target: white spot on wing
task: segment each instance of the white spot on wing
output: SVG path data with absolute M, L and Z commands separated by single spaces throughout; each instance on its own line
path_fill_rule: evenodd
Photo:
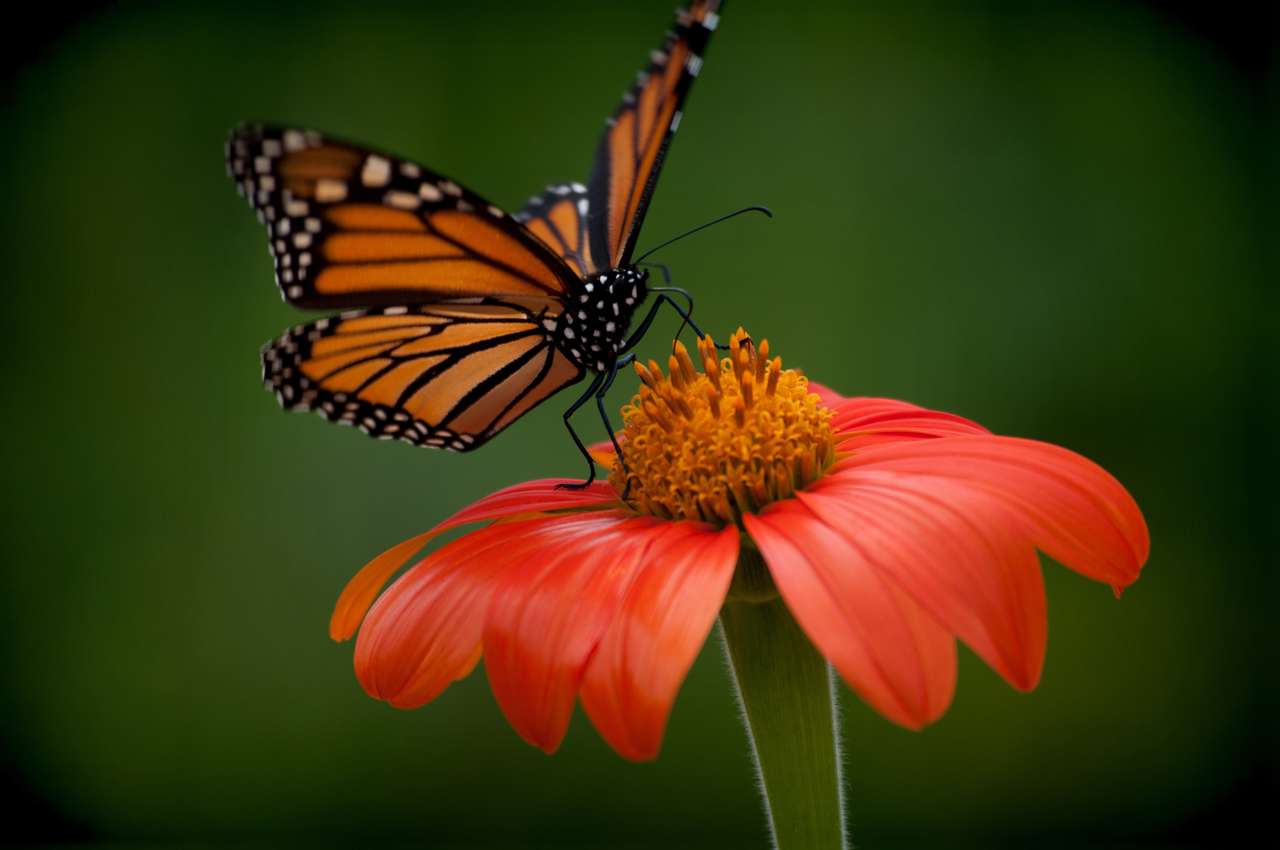
M 347 185 L 341 181 L 334 179 L 319 179 L 316 185 L 315 196 L 318 201 L 327 203 L 343 201 L 347 195 Z
M 362 183 L 366 186 L 372 187 L 383 186 L 389 181 L 391 170 L 389 161 L 382 157 L 371 154 L 366 160 L 362 170 L 361 177 Z
M 409 210 L 417 209 L 421 203 L 421 199 L 411 193 L 397 190 L 393 190 L 386 193 L 384 197 L 385 203 L 391 206 L 402 209 Z

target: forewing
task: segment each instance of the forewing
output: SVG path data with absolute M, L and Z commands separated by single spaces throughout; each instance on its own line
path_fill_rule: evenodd
M 233 131 L 227 143 L 227 170 L 267 228 L 277 281 L 286 301 L 300 307 L 330 309 L 357 306 L 416 304 L 474 296 L 559 298 L 574 279 L 574 272 L 541 242 L 505 212 L 460 185 L 413 163 L 303 130 L 248 126 Z
M 601 265 L 615 267 L 629 263 L 670 141 L 681 121 L 683 104 L 702 65 L 702 55 L 710 36 L 719 21 L 720 0 L 696 0 L 687 10 L 678 11 L 675 25 L 660 49 L 651 53 L 651 61 L 608 123 L 598 148 L 589 187 L 591 252 Z
M 533 197 L 515 217 L 542 241 L 582 278 L 605 269 L 593 261 L 588 233 L 589 204 L 587 188 L 579 183 L 551 185 L 542 193 Z
M 285 408 L 315 411 L 328 420 L 356 426 L 371 436 L 460 451 L 474 450 L 556 391 L 580 379 L 583 373 L 549 341 L 544 323 L 551 321 L 542 310 L 485 298 L 465 303 L 444 303 L 353 311 L 294 328 L 262 349 L 263 380 Z

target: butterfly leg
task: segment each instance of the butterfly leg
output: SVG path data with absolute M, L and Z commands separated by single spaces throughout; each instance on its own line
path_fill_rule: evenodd
M 666 264 L 653 262 L 638 263 L 637 266 L 648 268 L 655 268 L 659 270 L 663 277 L 665 285 L 669 287 L 673 285 L 669 268 Z
M 683 319 L 681 330 L 686 323 L 691 326 L 700 338 L 705 335 L 698 326 L 694 323 L 686 310 L 685 310 L 665 293 L 669 290 L 657 289 L 650 289 L 650 291 L 660 293 L 641 322 L 624 343 L 621 350 L 625 352 L 631 351 L 641 340 L 655 319 L 659 308 L 664 304 L 671 306 Z M 683 289 L 678 291 L 683 293 Z
M 636 355 L 632 352 L 616 359 L 607 377 L 595 393 L 596 402 L 599 413 L 614 449 L 625 473 L 628 469 L 622 448 L 617 439 L 605 405 L 605 398 L 620 369 L 636 361 Z M 625 501 L 629 490 L 630 480 L 628 476 L 621 497 Z
M 669 268 L 663 263 L 643 263 L 644 266 L 658 269 L 662 274 L 665 286 L 649 288 L 651 292 L 664 293 L 669 293 L 683 297 L 687 303 L 687 311 L 683 311 L 669 297 L 665 302 L 669 304 L 682 316 L 682 323 L 674 337 L 678 339 L 686 324 L 692 327 L 699 338 L 705 335 L 693 321 L 691 317 L 694 310 L 694 305 L 692 295 L 682 288 L 673 286 Z M 729 345 L 722 343 L 716 343 L 716 347 L 721 350 L 729 350 Z M 662 303 L 660 298 L 655 304 L 651 311 L 655 311 L 658 304 Z
M 689 292 L 679 287 L 656 287 L 649 290 L 653 292 L 666 293 L 683 297 L 687 303 L 687 309 L 683 310 L 667 295 L 663 294 L 658 297 L 666 299 L 666 303 L 670 304 L 682 318 L 682 323 L 675 336 L 678 339 L 686 324 L 694 330 L 698 337 L 702 338 L 705 334 L 692 319 L 692 314 L 694 310 L 694 304 L 692 296 Z M 726 343 L 715 343 L 716 348 L 723 351 L 729 351 L 730 345 Z
M 683 312 L 670 296 L 661 296 L 667 298 L 667 302 L 682 316 L 682 323 L 673 337 L 678 340 L 686 325 L 691 326 L 699 339 L 705 335 L 692 319 L 693 307 L 693 300 L 691 294 L 679 287 L 666 287 L 653 290 L 660 292 L 669 292 L 674 295 L 682 296 L 686 301 L 688 306 Z
M 557 489 L 584 489 L 594 481 L 596 476 L 595 463 L 585 445 L 571 424 L 571 417 L 580 407 L 595 395 L 605 378 L 604 373 L 596 373 L 590 384 L 582 395 L 573 402 L 563 415 L 563 421 L 575 444 L 588 463 L 588 476 L 585 481 L 574 484 L 564 483 L 557 485 Z
M 626 461 L 621 447 L 616 438 L 615 432 L 605 406 L 605 398 L 619 371 L 636 360 L 636 356 L 633 352 L 616 359 L 607 377 L 596 391 L 595 396 L 598 410 L 614 449 L 622 465 L 624 471 L 627 471 Z

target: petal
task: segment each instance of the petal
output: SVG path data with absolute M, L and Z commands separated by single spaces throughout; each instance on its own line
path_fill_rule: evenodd
M 466 523 L 544 512 L 574 510 L 586 510 L 616 507 L 619 503 L 617 495 L 607 482 L 598 481 L 581 488 L 581 482 L 573 479 L 557 478 L 531 481 L 504 488 L 483 498 L 460 510 L 436 526 L 433 531 L 438 532 Z
M 1077 454 L 1051 444 L 1009 437 L 988 436 L 955 438 L 875 446 L 840 463 L 830 478 L 834 480 L 869 469 L 956 483 L 960 499 L 970 498 L 967 494 L 991 494 L 1013 514 L 1030 541 L 1058 561 L 1087 576 L 1110 584 L 1118 590 L 1136 581 L 1149 553 L 1149 533 L 1140 509 L 1122 485 L 1098 465 Z
M 451 682 L 469 673 L 478 658 L 485 616 L 497 577 L 555 537 L 555 526 L 572 518 L 552 517 L 496 524 L 459 538 L 428 556 L 393 584 L 374 605 L 360 631 L 355 652 L 355 666 L 358 679 L 369 694 L 403 708 L 418 706 L 434 698 Z
M 653 543 L 612 626 L 606 632 L 588 666 L 581 690 L 583 707 L 602 736 L 623 756 L 636 761 L 656 758 L 676 694 L 707 637 L 725 597 L 737 562 L 739 531 L 733 526 L 716 531 L 700 524 L 680 522 L 674 530 Z
M 520 563 L 497 578 L 483 633 L 487 671 L 493 693 L 512 726 L 525 740 L 549 753 L 557 749 L 567 728 L 578 689 L 590 655 L 617 614 L 651 543 L 670 529 L 671 524 L 647 517 L 624 519 L 613 513 L 602 515 L 583 514 L 561 521 L 557 528 L 558 539 L 521 557 Z
M 606 482 L 599 482 L 582 489 L 560 487 L 565 484 L 578 484 L 570 479 L 544 479 L 507 487 L 481 499 L 462 509 L 433 528 L 387 550 L 365 565 L 349 582 L 340 596 L 330 620 L 330 637 L 337 641 L 348 640 L 359 627 L 361 621 L 386 581 L 413 555 L 435 536 L 458 525 L 490 519 L 496 519 L 548 511 L 600 509 L 617 505 L 616 495 Z
M 989 433 L 983 426 L 957 415 L 928 409 L 897 400 L 869 397 L 844 399 L 833 407 L 834 413 L 830 426 L 838 433 L 838 448 L 844 452 L 851 452 L 874 444 L 952 436 L 960 436 Z
M 355 634 L 365 614 L 385 583 L 404 563 L 424 546 L 438 532 L 428 531 L 394 546 L 385 551 L 363 566 L 348 583 L 340 595 L 331 618 L 329 629 L 331 640 L 345 641 Z
M 616 457 L 616 453 L 612 441 L 606 440 L 601 442 L 593 443 L 587 447 L 588 452 L 594 461 L 606 469 L 610 469 L 612 466 Z M 617 437 L 621 443 L 623 435 L 620 431 Z
M 857 475 L 829 476 L 808 492 L 797 494 L 797 500 L 860 551 L 879 576 L 905 591 L 948 632 L 958 636 L 1015 687 L 1026 690 L 1037 684 L 1043 663 L 1047 631 L 1046 605 L 1040 565 L 1030 541 L 1018 533 L 1016 520 L 1000 501 L 982 491 L 968 492 L 944 479 L 922 479 L 866 470 Z
M 779 590 L 801 627 L 857 694 L 892 721 L 916 730 L 938 718 L 951 702 L 956 676 L 954 640 L 907 596 L 873 566 L 862 549 L 839 534 L 798 501 L 777 502 L 760 515 L 746 515 L 743 519 L 749 534 L 758 545 Z
M 807 387 L 811 393 L 818 395 L 823 405 L 832 408 L 839 406 L 846 399 L 842 395 L 826 386 L 818 383 L 810 379 L 807 383 Z

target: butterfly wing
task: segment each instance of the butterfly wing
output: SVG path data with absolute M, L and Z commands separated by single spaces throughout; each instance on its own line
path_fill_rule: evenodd
M 248 126 L 233 131 L 227 143 L 227 171 L 266 225 L 278 283 L 286 301 L 299 307 L 329 309 L 358 306 L 411 304 L 478 296 L 513 297 L 558 299 L 574 279 L 574 272 L 517 221 L 473 192 L 417 164 L 301 130 Z
M 489 299 L 352 311 L 294 328 L 262 349 L 263 381 L 285 408 L 315 411 L 328 420 L 356 426 L 371 436 L 460 451 L 474 450 L 550 395 L 581 378 L 584 372 L 565 357 L 546 335 L 546 309 Z
M 702 53 L 719 20 L 720 0 L 695 0 L 687 10 L 678 11 L 675 26 L 640 77 L 608 124 L 597 150 L 594 168 L 588 185 L 591 255 L 602 268 L 622 266 L 629 262 L 670 141 L 680 122 L 683 104 L 702 64 Z
M 589 203 L 586 187 L 579 183 L 551 185 L 542 193 L 533 197 L 514 217 L 542 241 L 582 278 L 601 269 L 593 262 L 588 234 Z

